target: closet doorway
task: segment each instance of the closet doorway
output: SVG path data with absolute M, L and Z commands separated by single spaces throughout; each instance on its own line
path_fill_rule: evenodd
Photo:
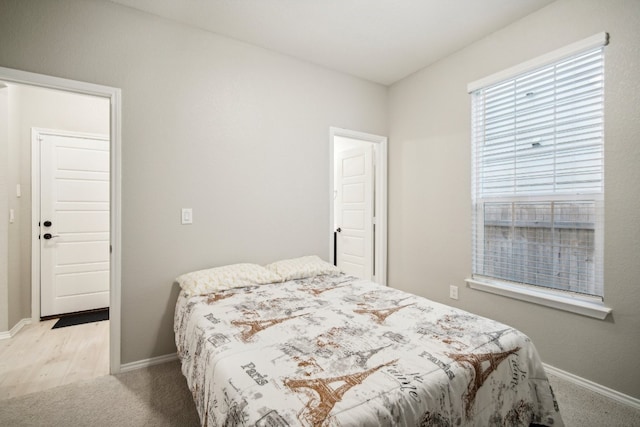
M 330 212 L 331 260 L 345 273 L 386 285 L 387 223 L 387 137 L 332 127 L 330 131 L 330 153 L 331 158 L 330 183 Z

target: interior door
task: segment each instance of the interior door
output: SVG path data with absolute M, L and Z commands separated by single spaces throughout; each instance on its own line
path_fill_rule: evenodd
M 335 219 L 337 235 L 336 259 L 338 268 L 348 274 L 367 279 L 372 280 L 373 276 L 373 150 L 372 144 L 362 144 L 364 146 L 336 153 L 336 172 L 335 183 L 336 187 L 335 214 Z
M 41 316 L 46 316 L 109 307 L 109 138 L 85 137 L 61 134 L 42 134 L 40 140 L 40 241 L 41 259 L 40 274 Z

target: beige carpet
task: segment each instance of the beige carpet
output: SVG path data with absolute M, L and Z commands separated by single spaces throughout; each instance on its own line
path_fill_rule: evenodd
M 617 402 L 599 394 L 591 392 L 582 387 L 561 379 L 553 375 L 547 374 L 557 399 L 564 422 L 567 427 L 640 427 L 640 410 Z
M 177 361 L 112 376 L 106 376 L 90 381 L 81 382 L 6 400 L 0 401 L 0 426 L 53 426 L 59 427 L 74 426 L 110 427 L 115 426 L 152 426 L 156 427 L 171 426 L 182 427 L 199 426 L 199 419 Z M 560 406 L 567 427 L 572 427 L 640 427 L 640 411 L 621 404 L 550 375 L 550 379 Z
M 199 419 L 185 380 L 176 361 L 137 370 L 114 376 L 105 376 L 92 380 L 67 385 L 48 390 L 6 400 L 0 402 L 0 426 L 40 426 L 73 427 L 92 426 L 96 427 L 119 426 L 152 426 L 156 427 L 173 426 L 200 426 Z

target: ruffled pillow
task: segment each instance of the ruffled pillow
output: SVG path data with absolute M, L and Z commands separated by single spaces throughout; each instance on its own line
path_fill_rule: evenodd
M 190 296 L 195 295 L 202 295 L 227 289 L 279 282 L 284 280 L 271 270 L 256 264 L 246 263 L 242 263 L 195 271 L 181 275 L 176 280 L 179 284 L 186 295 Z
M 281 277 L 285 281 L 306 278 L 321 275 L 337 275 L 341 273 L 338 268 L 315 255 L 290 259 L 282 260 L 266 265 L 267 269 Z

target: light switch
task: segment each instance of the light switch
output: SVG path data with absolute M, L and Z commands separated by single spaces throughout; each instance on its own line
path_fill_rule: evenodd
M 16 197 L 19 198 L 21 197 L 21 186 L 20 184 L 16 184 Z
M 10 223 L 14 223 L 15 221 L 15 214 L 14 209 L 10 209 L 9 212 L 9 221 Z
M 181 213 L 181 223 L 184 224 L 191 224 L 193 223 L 193 219 L 192 208 L 182 208 Z

